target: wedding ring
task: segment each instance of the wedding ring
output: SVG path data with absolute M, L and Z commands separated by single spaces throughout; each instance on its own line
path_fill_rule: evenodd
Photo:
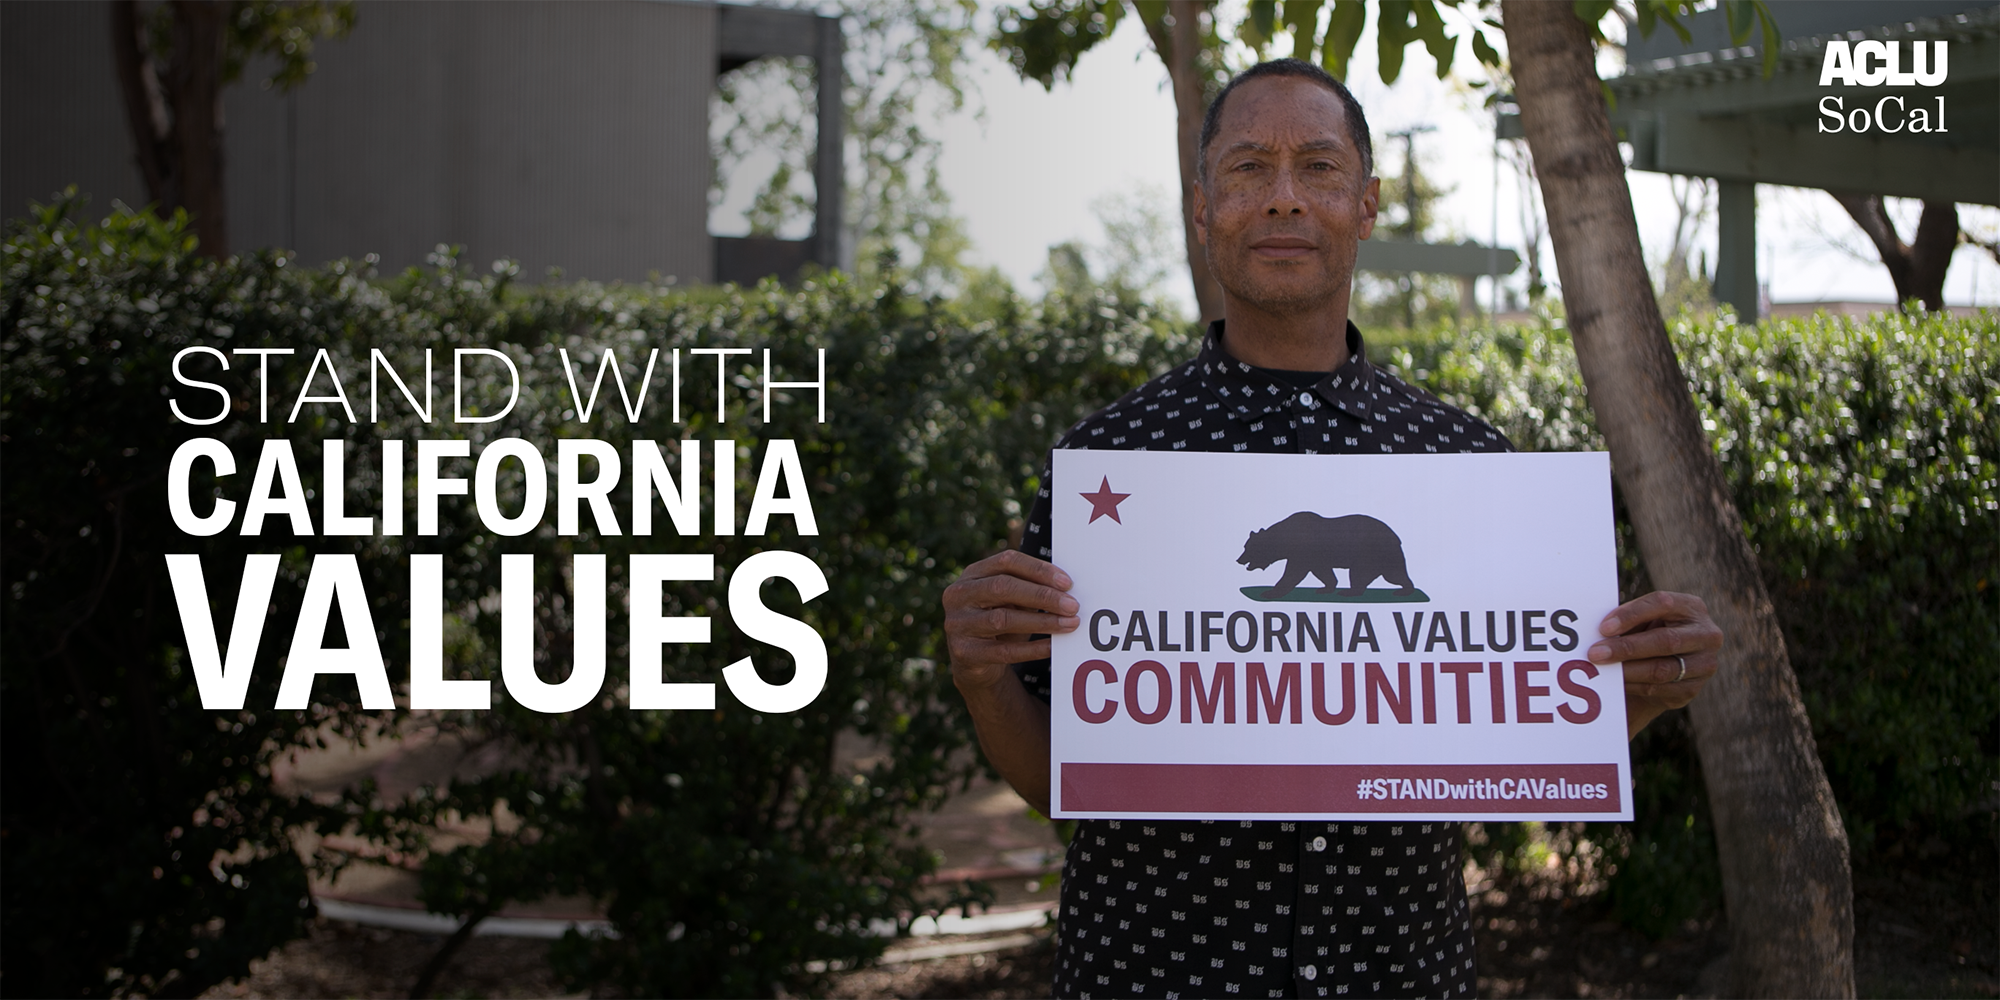
M 1684 680 L 1687 672 L 1687 666 L 1684 657 L 1677 655 L 1676 658 L 1680 666 L 1679 674 L 1676 678 L 1675 683 L 1679 683 L 1680 681 Z

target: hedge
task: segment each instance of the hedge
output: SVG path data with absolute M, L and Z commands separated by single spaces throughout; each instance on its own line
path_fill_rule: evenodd
M 442 251 L 429 268 L 383 277 L 352 261 L 307 270 L 272 252 L 213 261 L 193 256 L 184 225 L 120 211 L 88 224 L 70 200 L 10 225 L 0 263 L 6 312 L 0 324 L 0 578 L 0 713 L 4 713 L 5 958 L 10 990 L 56 995 L 198 993 L 305 928 L 308 871 L 343 859 L 295 851 L 300 834 L 344 832 L 423 857 L 423 902 L 468 919 L 510 901 L 574 893 L 606 902 L 618 936 L 558 941 L 552 959 L 572 987 L 643 993 L 747 994 L 810 988 L 823 963 L 866 961 L 885 942 L 863 930 L 980 894 L 978 885 L 925 888 L 936 861 L 914 843 L 913 825 L 978 767 L 960 705 L 939 668 L 938 592 L 966 564 L 1004 545 L 1021 518 L 1043 451 L 1063 427 L 1185 356 L 1193 340 L 1138 300 L 1087 289 L 1037 302 L 995 293 L 951 302 L 829 274 L 787 287 L 696 289 L 513 284 L 509 267 L 475 270 Z M 168 458 L 184 439 L 214 433 L 249 471 L 267 434 L 285 435 L 304 459 L 333 437 L 349 447 L 358 498 L 379 489 L 379 441 L 429 436 L 605 439 L 734 439 L 739 504 L 771 439 L 794 440 L 808 471 L 820 534 L 800 538 L 784 517 L 767 537 L 668 539 L 726 568 L 767 547 L 803 552 L 826 572 L 831 592 L 803 605 L 773 584 L 766 597 L 823 634 L 833 663 L 825 692 L 799 714 L 765 717 L 718 695 L 718 712 L 647 713 L 598 704 L 563 716 L 534 715 L 501 698 L 492 712 L 366 713 L 347 686 L 323 679 L 312 711 L 274 711 L 283 628 L 264 636 L 246 712 L 202 711 L 185 661 L 162 554 L 200 552 L 225 623 L 235 601 L 224 570 L 265 547 L 283 550 L 272 621 L 294 622 L 314 555 L 351 554 L 362 570 L 382 650 L 401 665 L 413 551 L 445 555 L 450 676 L 496 677 L 500 553 L 536 556 L 536 662 L 547 680 L 568 669 L 568 557 L 603 552 L 616 573 L 636 540 L 540 530 L 503 541 L 449 503 L 438 538 L 190 538 L 173 529 L 163 493 Z M 1989 823 L 1996 766 L 1995 474 L 2000 345 L 1991 319 L 1892 318 L 1737 326 L 1683 320 L 1673 331 L 1776 598 L 1827 767 L 1859 854 L 1879 832 Z M 336 406 L 308 404 L 297 423 L 258 424 L 246 411 L 210 429 L 170 420 L 167 398 L 202 401 L 171 378 L 173 353 L 186 345 L 325 347 L 349 375 L 379 348 L 404 371 L 421 370 L 422 349 L 503 349 L 527 374 L 520 403 L 498 424 L 421 426 L 385 385 L 385 421 L 349 423 Z M 1525 448 L 1588 448 L 1597 441 L 1562 331 L 1473 332 L 1385 351 L 1388 364 L 1494 422 Z M 1635 744 L 1640 820 L 1629 832 L 1596 831 L 1621 850 L 1613 892 L 1628 920 L 1655 929 L 1707 903 L 1715 878 L 1697 763 L 1677 712 Z M 365 785 L 334 801 L 289 798 L 272 790 L 271 765 L 293 751 L 370 730 L 423 725 L 494 747 L 505 766 L 390 802 Z M 714 361 L 689 371 L 681 424 L 656 406 L 628 425 L 613 390 L 587 428 L 576 421 L 556 355 L 565 349 L 587 379 L 607 347 L 636 386 L 645 350 L 699 347 L 770 348 L 781 378 L 810 378 L 818 348 L 827 350 L 828 423 L 812 422 L 810 393 L 794 391 L 769 426 L 753 416 L 761 352 L 730 361 L 727 421 L 715 422 Z M 668 679 L 707 680 L 754 647 L 714 611 L 714 642 L 669 655 Z M 505 818 L 481 844 L 428 844 L 426 830 L 447 815 Z M 844 733 L 887 752 L 855 769 L 833 759 Z M 679 609 L 711 606 L 721 589 L 692 583 L 668 594 Z M 226 374 L 238 400 L 255 400 L 252 365 Z M 1643 587 L 1643 567 L 1625 546 L 1625 586 Z M 322 490 L 317 462 L 306 460 L 305 485 Z
M 2000 764 L 2000 579 L 2000 419 L 2000 330 L 1991 311 L 1972 317 L 1886 315 L 1864 319 L 1815 317 L 1737 326 L 1727 318 L 1680 318 L 1669 330 L 1758 558 L 1783 629 L 1821 756 L 1858 860 L 1866 861 L 1881 834 L 1917 830 L 1990 845 Z M 1390 361 L 1428 388 L 1493 422 L 1526 450 L 1601 448 L 1566 332 L 1556 326 L 1446 337 L 1394 351 Z M 1640 812 L 1612 889 L 1627 919 L 1657 933 L 1720 897 L 1700 773 L 1685 720 L 1673 713 L 1634 743 Z M 1622 581 L 1629 595 L 1644 589 L 1644 566 L 1621 524 Z
M 800 285 L 669 293 L 578 284 L 519 289 L 506 266 L 476 273 L 442 251 L 429 269 L 381 279 L 352 263 L 302 270 L 274 252 L 213 261 L 192 256 L 184 225 L 121 212 L 87 226 L 69 201 L 10 227 L 4 249 L 0 456 L 4 456 L 6 614 L 0 620 L 0 710 L 5 710 L 5 962 L 11 991 L 50 995 L 198 993 L 302 930 L 311 910 L 298 834 L 344 832 L 419 857 L 425 905 L 470 919 L 510 901 L 563 893 L 604 900 L 618 935 L 564 938 L 552 958 L 571 984 L 641 994 L 747 995 L 810 987 L 817 968 L 867 960 L 886 943 L 869 930 L 980 893 L 980 886 L 926 889 L 937 861 L 914 841 L 913 817 L 938 805 L 978 767 L 960 705 L 938 668 L 938 594 L 964 565 L 1005 546 L 1049 436 L 1175 356 L 1180 338 L 1141 304 L 1090 294 L 1035 303 L 998 299 L 982 313 L 833 275 Z M 230 445 L 241 473 L 254 469 L 266 434 L 291 439 L 308 489 L 320 491 L 320 441 L 345 441 L 354 498 L 378 496 L 380 440 L 466 436 L 475 448 L 498 438 L 598 437 L 628 454 L 631 439 L 735 441 L 737 504 L 747 502 L 767 438 L 794 440 L 808 474 L 820 534 L 801 538 L 779 517 L 767 538 L 556 536 L 551 523 L 516 539 L 486 534 L 466 505 L 445 504 L 438 537 L 185 537 L 170 522 L 164 487 L 169 458 L 184 439 L 214 434 Z M 321 553 L 356 557 L 392 677 L 404 678 L 410 554 L 444 554 L 448 677 L 497 679 L 499 554 L 535 555 L 537 671 L 552 681 L 569 669 L 568 556 L 604 552 L 612 568 L 606 701 L 562 716 L 536 715 L 501 697 L 490 712 L 365 713 L 349 680 L 321 679 L 310 712 L 271 709 L 309 565 Z M 641 548 L 714 553 L 722 571 L 768 547 L 802 552 L 824 570 L 832 591 L 806 605 L 782 582 L 764 588 L 774 610 L 803 617 L 825 638 L 832 664 L 825 690 L 803 712 L 765 717 L 719 694 L 716 712 L 638 712 L 621 705 L 624 555 Z M 305 405 L 297 423 L 256 423 L 254 363 L 223 372 L 239 413 L 213 428 L 175 423 L 167 406 L 213 407 L 215 396 L 173 382 L 174 352 L 196 343 L 226 349 L 290 346 L 295 381 L 312 349 L 327 348 L 358 406 L 370 350 L 379 349 L 404 373 L 422 372 L 422 350 L 476 345 L 504 350 L 525 373 L 521 401 L 499 423 L 422 426 L 385 381 L 383 423 L 348 423 L 338 405 Z M 497 749 L 502 769 L 388 802 L 364 785 L 335 803 L 288 798 L 272 790 L 271 765 L 298 748 L 419 724 Z M 246 552 L 280 549 L 282 568 L 245 712 L 203 711 L 184 658 L 163 553 L 200 552 L 223 630 Z M 660 399 L 631 425 L 609 384 L 588 428 L 576 422 L 556 352 L 567 349 L 588 383 L 601 350 L 615 348 L 632 386 L 646 351 L 672 349 L 731 347 L 726 422 L 717 422 L 714 358 L 687 370 L 682 424 Z M 667 680 L 708 681 L 753 648 L 718 611 L 711 644 L 668 647 Z M 765 425 L 755 404 L 765 347 L 781 380 L 809 380 L 826 349 L 828 422 L 816 423 L 811 393 L 795 390 Z M 482 843 L 425 846 L 435 819 L 493 817 L 496 834 Z M 688 583 L 668 592 L 669 615 L 716 607 L 720 586 Z M 884 746 L 881 758 L 847 770 L 833 755 L 843 733 Z M 242 500 L 248 476 L 194 483 Z M 518 509 L 520 478 L 502 476 L 502 508 Z M 759 662 L 781 680 L 786 659 L 763 646 Z

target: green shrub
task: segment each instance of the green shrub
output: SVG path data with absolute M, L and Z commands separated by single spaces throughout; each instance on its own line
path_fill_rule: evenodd
M 433 268 L 379 281 L 347 264 L 303 271 L 268 253 L 214 263 L 189 256 L 184 228 L 118 212 L 101 227 L 78 226 L 67 203 L 9 231 L 0 421 L 6 468 L 4 668 L 7 973 L 11 991 L 55 995 L 199 992 L 300 931 L 311 911 L 292 833 L 343 831 L 419 852 L 440 813 L 496 820 L 491 840 L 426 853 L 422 897 L 436 911 L 476 918 L 512 900 L 573 893 L 605 901 L 618 936 L 561 940 L 553 960 L 572 983 L 641 994 L 743 995 L 809 985 L 808 963 L 866 960 L 885 943 L 867 930 L 951 900 L 918 893 L 936 861 L 912 840 L 914 814 L 936 805 L 976 767 L 958 701 L 936 668 L 938 592 L 966 564 L 1004 546 L 1047 442 L 1061 428 L 1169 362 L 1179 339 L 1140 304 L 1090 293 L 1033 304 L 1000 295 L 979 314 L 833 275 L 801 285 L 664 293 L 581 284 L 520 290 L 504 266 L 477 276 L 441 252 Z M 748 503 L 767 438 L 794 439 L 807 472 L 820 534 L 800 538 L 783 517 L 763 539 L 673 535 L 663 514 L 651 538 L 555 535 L 553 520 L 518 538 L 487 534 L 466 504 L 444 503 L 437 537 L 186 538 L 173 528 L 163 492 L 166 461 L 185 438 L 218 435 L 234 450 L 239 472 L 220 492 L 241 501 L 266 434 L 292 439 L 306 488 L 326 492 L 315 457 L 328 437 L 348 446 L 350 513 L 374 513 L 381 440 L 463 435 L 477 446 L 514 435 L 540 444 L 551 463 L 556 437 L 598 437 L 628 456 L 631 439 L 735 441 L 738 506 Z M 311 712 L 269 711 L 313 555 L 355 555 L 392 678 L 403 678 L 412 552 L 445 555 L 447 677 L 498 679 L 500 553 L 535 555 L 535 663 L 545 680 L 570 670 L 568 557 L 603 552 L 611 568 L 605 700 L 565 716 L 536 715 L 502 696 L 490 712 L 364 713 L 351 680 L 322 677 Z M 764 588 L 772 609 L 808 620 L 826 640 L 832 669 L 818 700 L 794 715 L 761 715 L 719 696 L 717 712 L 634 712 L 621 703 L 624 555 L 634 551 L 713 552 L 722 573 L 765 547 L 803 552 L 824 570 L 832 590 L 804 606 L 784 583 Z M 498 748 L 503 769 L 390 802 L 364 786 L 327 807 L 273 793 L 269 765 L 294 748 L 417 723 Z M 372 348 L 409 374 L 436 348 L 448 407 L 451 347 L 503 349 L 524 372 L 521 400 L 499 423 L 423 426 L 386 384 L 382 423 L 349 423 L 337 404 L 306 404 L 297 424 L 283 422 L 312 349 L 326 348 L 357 407 Z M 245 713 L 204 712 L 187 671 L 162 553 L 201 552 L 222 630 L 234 611 L 233 566 L 260 549 L 282 549 L 283 568 Z M 255 366 L 241 359 L 225 376 L 239 413 L 212 428 L 171 421 L 166 396 L 207 407 L 214 397 L 174 385 L 171 357 L 187 345 L 293 347 L 270 426 L 255 422 Z M 739 636 L 719 607 L 720 584 L 685 584 L 667 593 L 669 615 L 715 611 L 712 643 L 667 647 L 667 680 L 717 681 L 721 666 L 754 653 L 768 680 L 786 679 L 785 657 Z M 670 349 L 696 346 L 771 349 L 777 380 L 809 380 L 826 349 L 827 423 L 815 423 L 812 393 L 794 389 L 766 425 L 757 416 L 761 353 L 729 358 L 726 421 L 717 421 L 714 358 L 685 355 L 683 423 L 673 423 L 664 391 Z M 600 351 L 612 347 L 635 388 L 646 350 L 662 349 L 651 406 L 631 425 L 608 384 L 588 427 L 577 423 L 556 352 L 566 348 L 587 385 Z M 884 749 L 856 774 L 836 769 L 832 752 L 843 733 Z M 502 475 L 502 509 L 516 510 L 520 480 Z
M 301 931 L 310 911 L 296 833 L 341 831 L 419 851 L 440 813 L 499 820 L 489 841 L 426 851 L 422 898 L 436 911 L 474 917 L 513 900 L 577 893 L 607 903 L 619 936 L 559 941 L 554 961 L 574 985 L 636 993 L 744 994 L 811 987 L 810 963 L 864 960 L 884 943 L 863 929 L 952 901 L 918 889 L 936 863 L 910 839 L 912 823 L 976 768 L 957 699 L 938 670 L 938 592 L 967 563 L 1000 548 L 1018 525 L 1044 450 L 1062 428 L 1186 355 L 1191 340 L 1140 302 L 1086 289 L 1033 304 L 996 290 L 954 303 L 824 275 L 792 289 L 517 288 L 507 267 L 476 275 L 449 256 L 386 281 L 348 263 L 303 271 L 271 253 L 212 262 L 190 256 L 185 227 L 119 211 L 98 227 L 78 224 L 72 202 L 11 227 L 5 244 L 0 386 L 0 577 L 0 713 L 4 713 L 5 961 L 10 991 L 54 995 L 200 992 Z M 1995 475 L 1996 337 L 1992 322 L 1891 317 L 1865 323 L 1811 321 L 1750 328 L 1680 324 L 1674 334 L 1767 571 L 1827 767 L 1859 851 L 1876 829 L 1989 815 L 1995 764 Z M 632 536 L 487 535 L 465 505 L 446 504 L 438 537 L 188 538 L 172 527 L 163 493 L 167 459 L 191 435 L 222 437 L 246 474 L 270 434 L 292 440 L 308 487 L 325 490 L 314 456 L 326 437 L 346 442 L 358 514 L 380 490 L 379 441 L 423 436 L 601 438 L 626 454 L 633 438 L 735 440 L 738 504 L 746 503 L 768 439 L 793 439 L 803 457 L 821 533 L 800 538 L 785 517 L 763 538 Z M 569 670 L 569 557 L 603 552 L 612 569 L 608 702 L 556 717 L 527 712 L 503 697 L 491 712 L 364 713 L 351 682 L 323 678 L 312 711 L 272 711 L 282 652 L 315 554 L 353 554 L 361 568 L 381 647 L 402 677 L 412 551 L 446 556 L 448 676 L 497 679 L 499 554 L 535 555 L 535 658 L 545 680 Z M 717 712 L 634 713 L 620 703 L 623 556 L 638 549 L 714 553 L 723 572 L 764 547 L 801 551 L 826 571 L 831 592 L 803 605 L 781 584 L 764 597 L 819 630 L 832 658 L 826 690 L 801 713 L 764 716 L 719 697 Z M 171 379 L 173 352 L 188 346 L 327 348 L 348 384 L 377 348 L 407 374 L 430 349 L 497 347 L 523 368 L 522 400 L 499 424 L 421 426 L 387 386 L 381 423 L 348 423 L 336 406 L 308 404 L 297 422 L 256 423 L 254 365 L 224 374 L 240 410 L 211 429 L 173 422 L 166 397 L 209 402 Z M 1596 441 L 1569 346 L 1559 333 L 1512 331 L 1379 352 L 1437 392 L 1488 417 L 1528 449 L 1592 447 Z M 1626 918 L 1656 931 L 1707 904 L 1717 880 L 1698 766 L 1684 722 L 1668 717 L 1635 743 L 1640 822 L 1630 830 L 1612 892 Z M 162 554 L 201 553 L 222 622 L 234 611 L 233 565 L 262 549 L 281 549 L 281 573 L 245 713 L 201 710 L 186 663 Z M 496 747 L 501 769 L 388 802 L 365 786 L 325 804 L 275 794 L 269 768 L 293 749 L 421 724 Z M 577 423 L 555 352 L 589 368 L 607 347 L 636 386 L 646 350 L 698 347 L 771 348 L 778 379 L 810 379 L 817 348 L 827 349 L 828 423 L 813 422 L 811 393 L 792 390 L 768 426 L 754 416 L 761 353 L 730 360 L 726 421 L 716 421 L 713 358 L 687 370 L 680 424 L 658 400 L 629 425 L 610 385 L 588 427 Z M 775 681 L 784 659 L 738 635 L 718 608 L 709 645 L 668 650 L 667 679 L 714 681 L 721 665 L 752 654 Z M 717 607 L 720 586 L 694 583 L 668 592 L 673 613 Z M 833 747 L 847 733 L 884 750 L 857 771 L 835 767 Z M 1624 538 L 1623 583 L 1643 587 L 1643 569 Z M 222 490 L 241 499 L 247 474 Z
M 0 622 L 0 739 L 4 739 L 4 906 L 6 989 L 17 995 L 194 995 L 213 983 L 247 973 L 249 962 L 302 931 L 311 914 L 306 869 L 291 844 L 291 832 L 339 822 L 339 814 L 271 791 L 271 763 L 290 750 L 351 733 L 356 717 L 339 704 L 311 712 L 273 711 L 282 638 L 266 636 L 244 712 L 203 712 L 183 656 L 162 552 L 200 552 L 224 610 L 234 607 L 233 572 L 255 540 L 183 537 L 168 518 L 164 486 L 169 457 L 193 429 L 172 421 L 162 396 L 174 352 L 192 341 L 249 344 L 302 336 L 295 319 L 308 303 L 328 314 L 360 308 L 319 294 L 269 256 L 220 265 L 191 255 L 185 225 L 120 212 L 98 227 L 75 224 L 66 203 L 10 228 L 0 261 L 6 313 L 0 335 L 1 524 L 6 603 Z M 272 614 L 287 620 L 297 615 L 304 548 L 288 545 Z M 234 421 L 220 432 L 254 461 L 256 428 Z
M 1166 363 L 1172 340 L 1142 309 L 1100 297 L 1000 303 L 993 316 L 965 316 L 948 302 L 920 300 L 832 275 L 789 291 L 777 285 L 662 297 L 577 285 L 481 304 L 505 317 L 496 340 L 547 356 L 560 344 L 590 362 L 601 345 L 772 347 L 781 379 L 812 372 L 812 348 L 827 348 L 828 423 L 812 423 L 808 395 L 775 425 L 711 426 L 712 396 L 677 429 L 662 408 L 630 427 L 622 415 L 594 423 L 588 433 L 622 447 L 629 439 L 731 435 L 754 451 L 762 434 L 794 438 L 811 477 L 821 533 L 815 538 L 769 536 L 755 545 L 800 550 L 825 569 L 833 591 L 799 610 L 827 640 L 834 670 L 816 703 L 790 718 L 743 711 L 653 714 L 593 706 L 556 721 L 508 706 L 455 719 L 466 732 L 510 746 L 521 765 L 485 780 L 462 781 L 389 820 L 411 830 L 442 808 L 483 816 L 505 805 L 531 833 L 430 856 L 426 902 L 458 914 L 552 891 L 607 899 L 619 937 L 560 941 L 553 960 L 571 982 L 611 984 L 633 993 L 757 994 L 809 985 L 808 961 L 866 961 L 884 941 L 863 931 L 939 904 L 916 893 L 935 861 L 910 840 L 912 814 L 933 808 L 977 766 L 950 682 L 938 670 L 938 594 L 967 564 L 1004 547 L 1049 436 L 1085 414 L 1099 395 L 1117 396 Z M 717 618 L 716 644 L 689 650 L 669 667 L 669 679 L 713 679 L 718 666 L 753 652 Z M 886 749 L 883 760 L 853 775 L 835 769 L 834 738 L 845 730 Z M 535 441 L 584 433 L 566 421 L 552 396 L 529 410 L 540 423 L 508 430 Z M 661 547 L 659 539 L 589 538 L 618 567 L 623 552 Z M 688 539 L 679 549 L 714 551 L 723 566 L 748 555 L 743 543 Z M 586 543 L 539 536 L 509 545 L 555 556 Z M 428 275 L 398 295 L 405 308 L 438 309 L 417 301 L 439 283 Z M 714 587 L 692 586 L 677 596 L 686 608 L 713 601 Z M 475 567 L 467 601 L 498 584 Z M 465 676 L 485 676 L 491 656 L 464 658 Z M 738 497 L 749 495 L 755 462 L 739 464 Z M 496 641 L 489 615 L 474 623 L 488 650 Z M 568 657 L 567 641 L 550 642 L 550 662 Z M 564 591 L 552 557 L 544 587 Z M 746 364 L 730 374 L 747 385 L 759 366 Z M 613 508 L 629 509 L 621 486 Z
M 1995 615 L 1994 568 L 2000 565 L 2000 469 L 2000 334 L 1990 313 L 1974 318 L 1887 316 L 1864 320 L 1813 318 L 1746 326 L 1681 319 L 1671 331 L 1776 606 L 1824 763 L 1858 858 L 1866 856 L 1880 829 L 1914 826 L 1964 837 L 1992 818 L 1992 782 L 2000 775 L 2000 690 L 1992 666 L 2000 660 L 2000 616 Z M 1568 339 L 1559 328 L 1474 334 L 1401 348 L 1389 359 L 1433 391 L 1486 417 L 1527 450 L 1600 448 Z M 1719 896 L 1719 877 L 1697 762 L 1685 721 L 1669 716 L 1634 743 L 1639 819 L 1612 892 L 1626 918 L 1658 934 Z M 1622 582 L 1628 594 L 1644 588 L 1643 565 L 1621 525 Z

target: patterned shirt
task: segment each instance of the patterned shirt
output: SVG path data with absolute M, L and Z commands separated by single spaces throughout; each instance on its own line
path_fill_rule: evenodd
M 1054 995 L 1065 997 L 1188 997 L 1472 996 L 1475 988 L 1474 949 L 1460 863 L 1459 826 L 1448 822 L 1341 822 L 1088 820 L 1079 822 L 1064 865 Z M 1493 428 L 1368 363 L 1359 331 L 1348 325 L 1349 361 L 1321 377 L 1253 368 L 1222 350 L 1223 324 L 1212 323 L 1198 358 L 1161 376 L 1080 422 L 1058 441 L 1055 448 L 1327 454 L 1510 451 L 1513 446 Z M 1051 473 L 1046 466 L 1021 550 L 1050 559 Z M 1049 660 L 1015 666 L 1032 693 L 1049 700 Z

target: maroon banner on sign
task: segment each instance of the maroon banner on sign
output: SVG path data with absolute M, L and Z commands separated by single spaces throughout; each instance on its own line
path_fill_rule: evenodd
M 1621 792 L 1616 764 L 1420 765 L 1362 765 L 1064 763 L 1061 767 L 1061 808 L 1062 812 L 1150 814 L 1221 813 L 1317 814 L 1338 813 L 1432 813 L 1457 815 L 1525 813 L 1621 813 Z

